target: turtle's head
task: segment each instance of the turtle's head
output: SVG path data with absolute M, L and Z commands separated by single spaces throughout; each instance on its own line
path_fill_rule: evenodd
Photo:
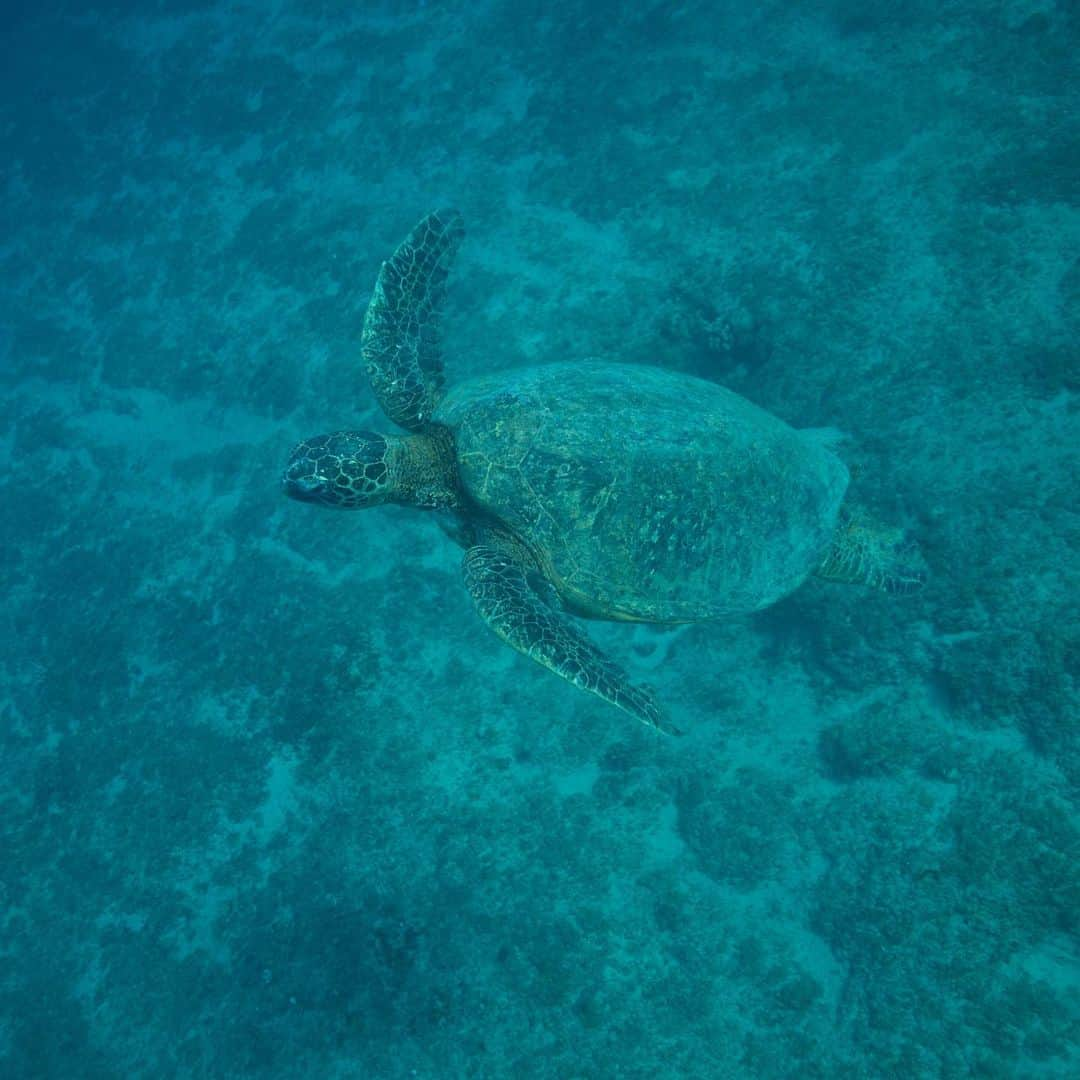
M 285 494 L 296 499 L 333 508 L 352 509 L 368 507 L 394 500 L 397 494 L 394 463 L 396 438 L 365 431 L 344 431 L 318 436 L 301 442 L 294 448 L 282 476 L 282 488 Z

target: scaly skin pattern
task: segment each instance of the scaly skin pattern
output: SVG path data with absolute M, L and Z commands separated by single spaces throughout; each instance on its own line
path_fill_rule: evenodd
M 581 689 L 595 694 L 652 727 L 667 734 L 680 734 L 678 730 L 668 723 L 650 692 L 632 684 L 622 669 L 596 647 L 578 625 L 549 605 L 529 583 L 527 564 L 513 543 L 500 543 L 489 538 L 488 542 L 470 548 L 466 553 L 463 566 L 465 582 L 480 615 L 503 641 Z
M 291 497 L 331 508 L 356 509 L 387 501 L 391 498 L 396 486 L 391 466 L 391 441 L 379 434 L 360 431 L 341 431 L 306 439 L 295 446 L 282 476 L 282 488 Z
M 363 359 L 376 398 L 389 419 L 410 431 L 424 430 L 443 384 L 442 357 L 438 320 L 449 267 L 464 235 L 463 220 L 457 211 L 443 210 L 428 214 L 382 266 L 366 314 L 361 343 Z
M 343 431 L 304 440 L 295 447 L 282 476 L 283 490 L 292 497 L 332 508 L 358 509 L 389 502 L 429 509 L 462 509 L 463 502 L 456 478 L 453 437 L 447 429 L 432 424 L 424 434 L 409 436 L 385 435 L 364 431 Z

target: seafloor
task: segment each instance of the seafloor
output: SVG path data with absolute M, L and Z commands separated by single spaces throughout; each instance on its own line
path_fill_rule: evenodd
M 58 2 L 4 5 L 0 33 L 0 455 L 0 674 L 0 1075 L 6 1078 L 1063 1078 L 1080 1076 L 1080 482 L 1080 12 L 1071 0 L 610 3 Z M 837 429 L 860 503 L 911 531 L 930 569 L 926 589 L 907 599 L 816 582 L 760 615 L 670 631 L 595 623 L 589 632 L 658 693 L 687 736 L 665 739 L 512 653 L 477 619 L 459 578 L 460 553 L 425 515 L 400 508 L 334 516 L 281 498 L 278 471 L 298 436 L 381 422 L 359 363 L 359 328 L 378 266 L 422 212 L 455 204 L 469 221 L 444 320 L 449 378 L 587 356 L 654 364 L 720 381 L 797 426 Z

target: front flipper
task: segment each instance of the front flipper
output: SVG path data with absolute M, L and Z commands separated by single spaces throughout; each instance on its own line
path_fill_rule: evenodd
M 449 267 L 465 233 L 461 215 L 455 210 L 438 210 L 425 216 L 382 266 L 365 317 L 361 344 L 363 358 L 376 398 L 389 419 L 408 430 L 423 429 L 442 385 L 442 359 L 438 323 Z
M 667 734 L 681 734 L 665 719 L 649 691 L 631 684 L 625 673 L 596 646 L 579 627 L 544 601 L 529 583 L 528 569 L 509 552 L 498 547 L 483 545 L 470 548 L 466 553 L 463 566 L 466 585 L 480 614 L 497 635 L 513 648 L 543 665 L 581 689 L 594 693 L 647 724 Z

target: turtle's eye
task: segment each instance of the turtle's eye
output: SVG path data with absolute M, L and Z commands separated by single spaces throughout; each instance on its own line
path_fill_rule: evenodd
M 331 485 L 328 477 L 320 473 L 319 464 L 309 445 L 302 442 L 293 452 L 282 475 L 282 491 L 288 496 L 305 502 L 334 502 L 328 496 Z
M 286 470 L 282 478 L 282 484 L 283 492 L 290 497 L 303 501 L 321 501 L 321 496 L 325 493 L 327 485 L 324 479 L 310 473 L 293 475 L 293 470 Z

